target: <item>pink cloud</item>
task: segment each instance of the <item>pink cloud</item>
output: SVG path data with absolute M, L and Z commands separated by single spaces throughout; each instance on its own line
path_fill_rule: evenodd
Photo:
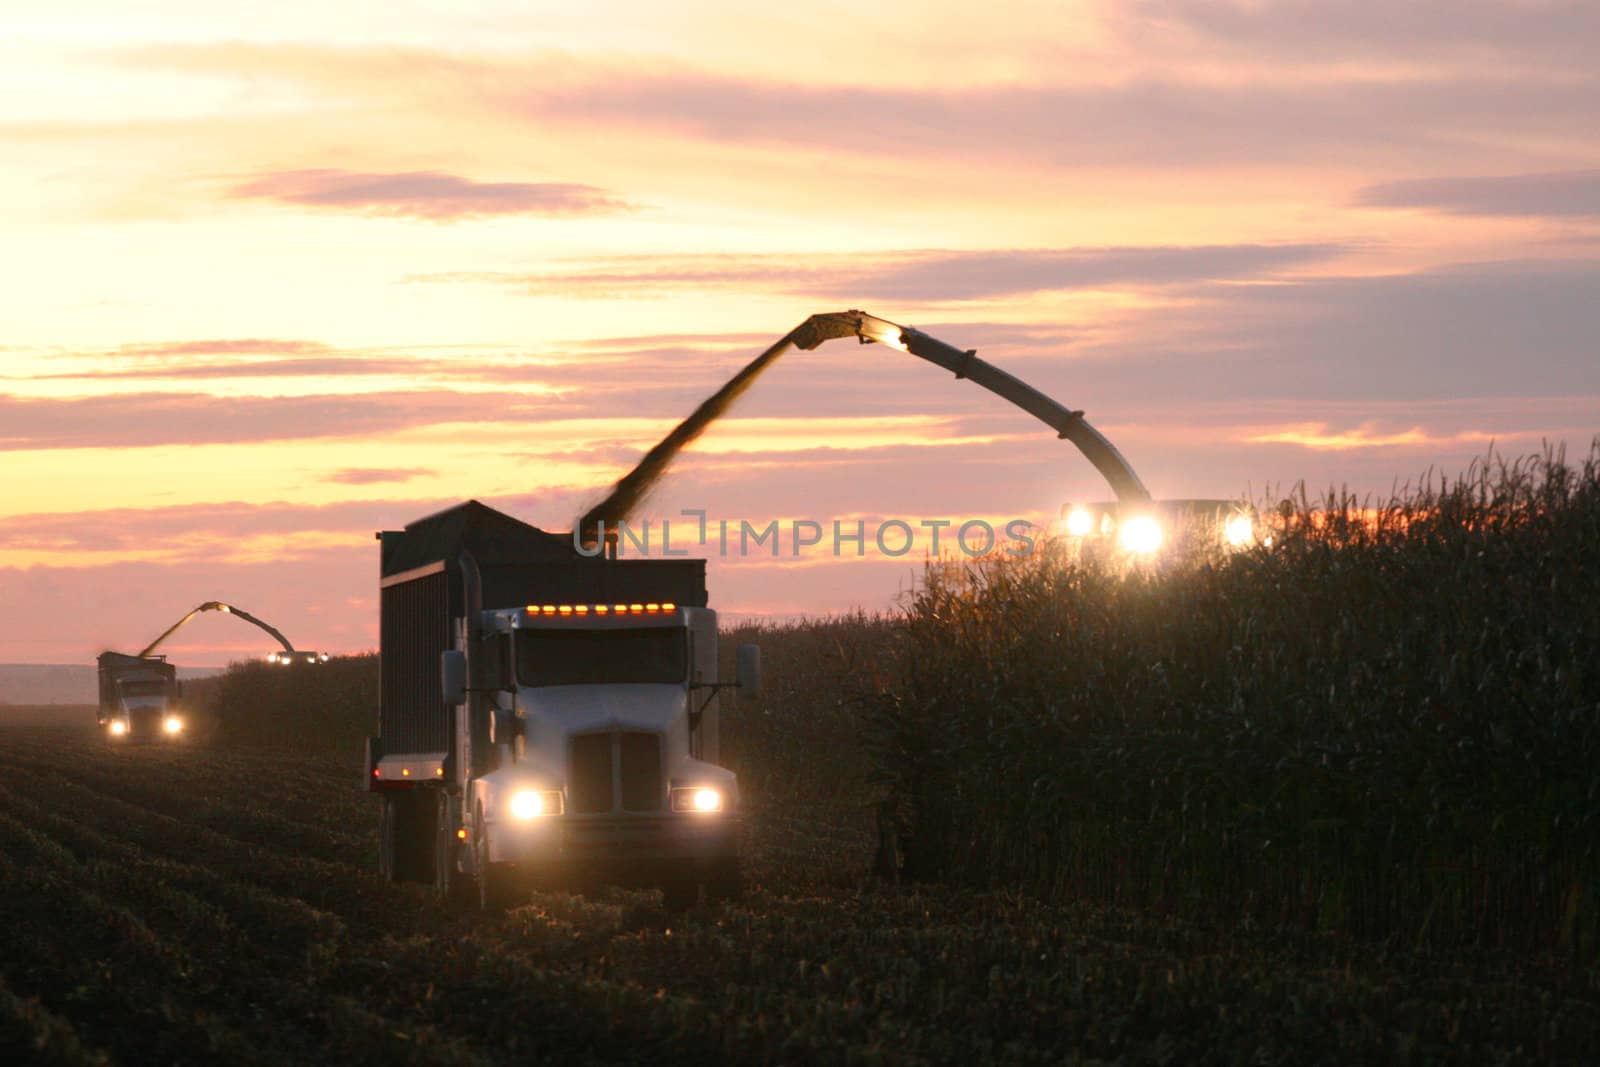
M 667 290 L 713 286 L 753 287 L 828 300 L 964 301 L 1097 286 L 1159 286 L 1213 279 L 1255 278 L 1334 258 L 1347 250 L 1338 244 L 1244 244 L 1215 246 L 895 251 L 846 255 L 792 255 L 642 256 L 532 274 L 494 272 L 421 275 L 410 280 L 445 282 L 488 282 L 542 294 L 596 297 L 649 294 Z
M 325 476 L 323 480 L 341 484 L 360 485 L 407 481 L 417 477 L 433 475 L 438 472 L 421 468 L 389 469 L 352 468 L 338 471 Z
M 1539 138 L 1582 152 L 1600 115 L 1593 77 L 1593 16 L 1547 4 L 1524 15 L 1523 6 L 1471 0 L 1470 18 L 1457 28 L 1451 0 L 1429 0 L 1393 40 L 1404 56 L 1435 42 L 1456 55 L 1478 51 L 1491 61 L 1409 69 L 1384 77 L 1336 64 L 1312 78 L 1289 50 L 1337 40 L 1336 56 L 1384 45 L 1387 8 L 1364 15 L 1348 4 L 1251 5 L 1177 0 L 1140 8 L 1118 22 L 1144 62 L 1123 77 L 1083 81 L 951 85 L 930 72 L 926 85 L 834 84 L 726 74 L 672 63 L 600 61 L 567 53 L 540 53 L 537 61 L 429 50 L 298 45 L 166 45 L 123 50 L 122 61 L 143 66 L 236 76 L 250 74 L 311 86 L 332 101 L 363 101 L 481 119 L 503 117 L 544 131 L 557 124 L 659 135 L 675 141 L 761 146 L 786 155 L 842 153 L 914 161 L 1006 160 L 1057 167 L 1149 165 L 1171 168 L 1265 169 L 1287 163 L 1323 169 L 1330 158 L 1384 168 L 1478 162 L 1486 137 Z M 1538 64 L 1544 55 L 1557 55 L 1568 76 L 1507 78 L 1492 60 L 1499 57 Z M 1219 78 L 1206 59 L 1246 41 L 1251 62 L 1238 64 L 1237 77 Z M 1282 43 L 1277 64 L 1262 59 Z
M 177 356 L 249 354 L 254 355 L 304 355 L 328 351 L 328 346 L 319 342 L 305 340 L 285 339 L 238 338 L 234 339 L 206 339 L 145 343 L 124 345 L 115 350 L 117 356 L 161 358 Z
M 1356 202 L 1365 206 L 1431 209 L 1453 215 L 1569 218 L 1600 217 L 1600 169 L 1551 173 L 1473 177 L 1448 177 L 1399 181 L 1368 186 L 1357 193 Z
M 502 215 L 528 214 L 559 217 L 619 213 L 631 206 L 600 188 L 573 183 L 480 182 L 441 172 L 364 173 L 330 169 L 311 169 L 267 173 L 233 186 L 228 195 L 240 199 L 263 199 L 293 205 L 440 221 Z
M 36 376 L 40 380 L 61 380 L 87 377 L 129 379 L 219 379 L 249 377 L 305 377 L 359 375 L 399 375 L 436 371 L 448 365 L 440 362 L 397 357 L 328 356 L 322 357 L 175 362 L 128 368 L 96 368 L 92 372 L 60 373 Z
M 0 394 L 0 451 L 270 441 L 365 434 L 474 417 L 483 406 L 468 396 L 450 393 L 398 392 L 355 396 L 221 397 L 197 394 L 153 393 L 114 396 L 24 399 Z M 519 401 L 513 408 L 533 406 Z

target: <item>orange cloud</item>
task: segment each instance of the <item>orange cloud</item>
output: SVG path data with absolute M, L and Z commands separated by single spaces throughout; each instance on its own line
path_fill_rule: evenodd
M 1273 431 L 1253 434 L 1246 438 L 1247 442 L 1259 444 L 1268 443 L 1290 444 L 1321 451 L 1339 451 L 1368 448 L 1433 444 L 1455 444 L 1492 441 L 1496 435 L 1482 432 L 1470 431 L 1446 435 L 1431 435 L 1419 426 L 1402 431 L 1385 433 L 1367 426 L 1341 431 L 1331 431 L 1327 423 L 1303 423 Z

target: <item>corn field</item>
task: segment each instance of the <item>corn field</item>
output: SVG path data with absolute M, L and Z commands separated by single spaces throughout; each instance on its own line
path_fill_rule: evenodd
M 1335 491 L 1315 503 L 1303 492 L 1263 512 L 1265 548 L 1195 550 L 1139 566 L 1058 540 L 1030 557 L 934 566 L 906 605 L 889 680 L 870 700 L 865 719 L 872 760 L 893 804 L 904 872 L 909 878 L 1023 882 L 1084 899 L 1171 912 L 1197 920 L 1344 932 L 1423 946 L 1472 944 L 1594 959 L 1600 920 L 1600 456 L 1599 448 L 1578 468 L 1549 452 L 1510 463 L 1488 458 L 1455 482 L 1427 483 L 1376 506 Z
M 88 709 L 4 709 L 0 732 L 0 1061 L 72 1064 L 165 1062 L 650 1063 L 1590 1063 L 1600 1039 L 1596 832 L 1600 698 L 1600 452 L 1573 468 L 1554 455 L 1480 465 L 1468 479 L 1418 488 L 1377 506 L 1337 493 L 1262 506 L 1261 546 L 1229 553 L 1192 536 L 1156 562 L 1134 565 L 1095 544 L 1061 539 L 1031 557 L 933 567 L 899 612 L 725 631 L 726 676 L 740 641 L 763 646 L 764 695 L 723 704 L 724 759 L 740 774 L 749 896 L 673 914 L 648 890 L 532 890 L 502 917 L 462 916 L 419 886 L 391 886 L 376 875 L 377 809 L 359 781 L 361 739 L 375 724 L 377 656 L 351 656 L 308 670 L 247 663 L 187 690 L 202 728 L 181 745 L 138 751 L 105 744 Z

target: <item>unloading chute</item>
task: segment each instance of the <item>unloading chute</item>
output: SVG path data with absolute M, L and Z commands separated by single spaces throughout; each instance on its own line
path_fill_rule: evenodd
M 922 358 L 985 388 L 1031 414 L 1056 431 L 1058 437 L 1072 442 L 1106 479 L 1121 504 L 1147 504 L 1152 496 L 1115 446 L 1085 420 L 1083 411 L 1069 409 L 1021 380 L 978 357 L 975 350 L 962 350 L 913 328 L 903 327 L 859 310 L 814 314 L 766 350 L 702 403 L 644 456 L 634 469 L 617 482 L 607 497 L 579 518 L 577 528 L 583 541 L 594 544 L 601 521 L 612 526 L 628 518 L 669 466 L 673 459 L 731 406 L 767 368 L 791 347 L 812 350 L 829 340 L 853 337 L 862 343 L 878 343 Z
M 274 662 L 310 662 L 325 661 L 328 657 L 324 654 L 302 650 L 296 650 L 290 642 L 279 630 L 241 608 L 219 601 L 207 601 L 194 608 L 166 630 L 138 654 L 139 659 L 148 657 L 166 640 L 196 616 L 208 612 L 215 611 L 236 616 L 258 627 L 270 635 L 282 645 L 284 652 L 271 654 L 268 658 Z

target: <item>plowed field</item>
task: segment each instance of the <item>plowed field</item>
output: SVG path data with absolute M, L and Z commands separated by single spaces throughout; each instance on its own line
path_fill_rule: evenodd
M 1154 915 L 1122 913 L 1013 893 L 875 885 L 865 875 L 872 846 L 862 805 L 848 798 L 755 796 L 749 828 L 753 888 L 745 902 L 669 915 L 654 893 L 604 890 L 593 898 L 543 891 L 499 919 L 449 912 L 420 887 L 392 888 L 375 877 L 376 803 L 358 790 L 358 769 L 333 760 L 196 746 L 109 747 L 91 728 L 20 724 L 7 713 L 0 745 L 0 1062 L 82 1063 L 943 1062 L 1064 1062 L 1095 1058 L 1133 1062 L 1544 1062 L 1600 1047 L 1600 1026 L 1588 980 L 1499 961 L 1441 966 L 1387 948 L 1189 928 Z

